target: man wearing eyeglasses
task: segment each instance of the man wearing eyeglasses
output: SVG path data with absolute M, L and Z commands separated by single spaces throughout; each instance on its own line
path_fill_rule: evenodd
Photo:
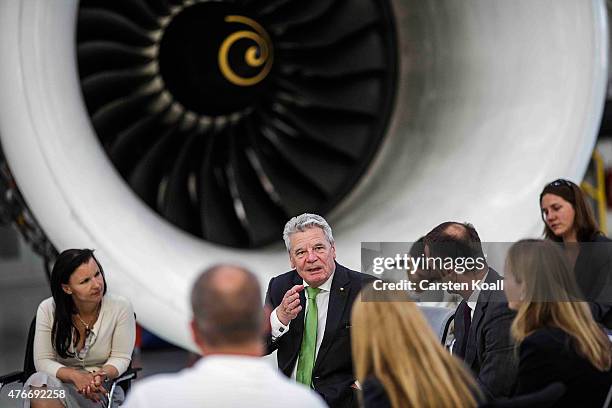
M 331 407 L 357 407 L 357 402 L 353 390 L 355 386 L 351 354 L 350 331 L 350 315 L 352 304 L 364 284 L 375 279 L 371 276 L 353 271 L 336 262 L 335 246 L 331 228 L 323 217 L 313 214 L 303 214 L 289 220 L 285 226 L 283 236 L 293 270 L 271 279 L 267 290 L 266 303 L 272 310 L 270 318 L 271 334 L 268 340 L 268 354 L 276 350 L 279 369 L 287 376 L 317 391 Z

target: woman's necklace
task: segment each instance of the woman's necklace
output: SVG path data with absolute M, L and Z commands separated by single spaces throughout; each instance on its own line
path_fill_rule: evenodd
M 91 321 L 89 324 L 84 321 L 81 317 L 79 313 L 76 314 L 77 319 L 81 322 L 85 329 L 86 336 L 88 335 L 91 330 L 89 325 L 93 326 L 93 325 L 97 318 L 100 310 L 100 304 L 98 304 L 97 308 Z

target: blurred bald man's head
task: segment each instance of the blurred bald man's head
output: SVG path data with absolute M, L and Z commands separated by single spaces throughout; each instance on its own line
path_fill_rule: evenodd
M 455 258 L 460 257 L 481 258 L 485 259 L 480 238 L 474 226 L 468 223 L 464 223 L 449 221 L 440 224 L 434 228 L 425 236 L 424 240 L 430 256 L 434 256 Z
M 259 283 L 254 274 L 241 266 L 220 264 L 210 267 L 201 274 L 194 284 L 191 295 L 191 301 L 193 312 L 194 329 L 204 342 L 210 347 L 233 347 L 260 341 L 262 340 L 263 308 Z

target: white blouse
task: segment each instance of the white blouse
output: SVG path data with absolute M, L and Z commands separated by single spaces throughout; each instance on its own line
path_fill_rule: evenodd
M 51 335 L 55 310 L 55 304 L 52 297 L 42 301 L 38 308 L 33 352 L 36 370 L 56 377 L 57 372 L 61 367 L 80 368 L 91 372 L 99 369 L 103 366 L 109 364 L 115 367 L 121 375 L 129 366 L 135 341 L 135 319 L 133 309 L 130 302 L 124 298 L 116 295 L 106 294 L 103 298 L 98 319 L 92 328 L 93 336 L 91 340 L 91 345 L 83 360 L 73 357 L 63 358 L 58 355 L 53 347 Z

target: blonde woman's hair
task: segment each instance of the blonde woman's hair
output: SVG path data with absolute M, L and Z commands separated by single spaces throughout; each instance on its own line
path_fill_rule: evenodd
M 477 407 L 477 402 L 474 394 L 478 389 L 474 380 L 460 362 L 443 348 L 414 302 L 410 301 L 405 293 L 393 291 L 375 291 L 371 288 L 365 288 L 354 303 L 352 311 L 352 350 L 356 376 L 362 385 L 368 376 L 375 376 L 384 387 L 391 403 L 392 407 L 441 407 Z
M 612 347 L 606 335 L 593 318 L 588 304 L 581 299 L 574 275 L 564 254 L 557 244 L 541 240 L 523 240 L 516 243 L 510 248 L 506 261 L 506 270 L 518 283 L 523 285 L 523 299 L 511 328 L 511 332 L 518 344 L 529 335 L 538 329 L 545 327 L 552 327 L 561 329 L 571 337 L 578 353 L 591 362 L 593 366 L 602 371 L 610 369 L 612 362 Z

